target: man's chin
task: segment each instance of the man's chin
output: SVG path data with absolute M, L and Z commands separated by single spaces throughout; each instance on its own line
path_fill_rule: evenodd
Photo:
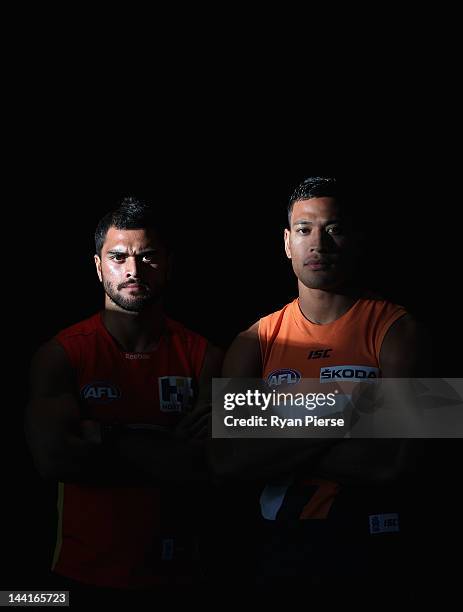
M 139 313 L 146 309 L 149 304 L 144 303 L 142 304 L 130 304 L 124 303 L 126 304 L 118 304 L 118 306 L 124 310 L 124 311 L 134 313 Z
M 119 300 L 112 298 L 112 301 L 120 308 L 125 311 L 130 312 L 139 313 L 153 305 L 157 300 L 157 298 L 153 296 L 148 297 L 150 298 L 126 300 L 128 299 Z
M 342 280 L 329 274 L 321 274 L 316 277 L 301 279 L 302 284 L 306 287 L 310 289 L 327 290 L 332 290 L 342 285 Z

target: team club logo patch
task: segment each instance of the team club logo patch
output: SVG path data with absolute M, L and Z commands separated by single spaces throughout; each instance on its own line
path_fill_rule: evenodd
M 108 403 L 118 399 L 121 397 L 121 393 L 118 387 L 116 387 L 113 383 L 106 381 L 95 381 L 85 385 L 81 390 L 81 397 L 85 400 L 97 400 L 103 403 Z
M 282 384 L 295 384 L 299 382 L 301 378 L 301 374 L 299 371 L 292 369 L 280 369 L 271 372 L 267 378 L 267 384 L 270 386 L 278 386 Z
M 342 365 L 340 366 L 325 367 L 320 370 L 320 382 L 329 382 L 335 380 L 348 380 L 361 381 L 376 380 L 380 375 L 380 370 L 377 368 L 359 365 Z
M 192 379 L 188 377 L 169 376 L 159 377 L 159 388 L 160 410 L 164 412 L 180 412 L 188 410 L 192 407 L 193 401 L 193 396 Z

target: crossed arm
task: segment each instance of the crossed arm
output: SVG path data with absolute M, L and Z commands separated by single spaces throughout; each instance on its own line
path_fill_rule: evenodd
M 33 360 L 31 371 L 31 395 L 25 417 L 25 434 L 37 469 L 44 478 L 89 484 L 108 485 L 153 484 L 164 482 L 185 482 L 208 479 L 205 459 L 204 420 L 210 405 L 210 379 L 220 370 L 221 358 L 220 350 L 208 345 L 199 383 L 199 396 L 193 411 L 179 428 L 178 434 L 166 439 L 151 431 L 125 430 L 111 436 L 111 444 L 103 443 L 100 425 L 92 421 L 82 421 L 76 382 L 64 349 L 56 342 L 50 341 L 39 349 Z
M 238 439 L 212 440 L 210 452 L 211 467 L 220 478 L 267 478 L 301 470 L 306 474 L 346 484 L 383 484 L 392 483 L 411 469 L 413 456 L 410 445 L 406 440 L 396 439 Z M 383 378 L 399 378 L 429 375 L 429 345 L 425 334 L 410 315 L 404 315 L 390 327 L 384 339 L 380 354 L 380 365 Z M 225 357 L 222 376 L 229 378 L 261 378 L 263 369 L 258 336 L 258 323 L 236 338 Z

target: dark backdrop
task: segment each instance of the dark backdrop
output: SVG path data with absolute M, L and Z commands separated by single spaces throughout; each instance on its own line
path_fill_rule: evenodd
M 57 331 L 88 316 L 101 307 L 103 298 L 93 265 L 93 233 L 97 220 L 124 195 L 138 195 L 169 211 L 176 245 L 174 275 L 167 301 L 168 313 L 225 348 L 236 334 L 263 315 L 276 310 L 296 295 L 296 283 L 284 254 L 282 238 L 287 198 L 292 188 L 307 175 L 336 173 L 350 178 L 362 203 L 362 213 L 369 228 L 363 274 L 369 285 L 388 297 L 407 306 L 430 330 L 437 375 L 460 376 L 459 349 L 461 299 L 459 295 L 460 227 L 456 219 L 459 193 L 451 162 L 436 155 L 429 157 L 416 142 L 411 150 L 407 142 L 383 150 L 381 134 L 368 135 L 360 148 L 353 135 L 335 141 L 328 135 L 315 142 L 310 129 L 279 134 L 268 125 L 240 130 L 233 124 L 205 137 L 200 122 L 186 132 L 180 124 L 159 141 L 156 131 L 134 122 L 133 129 L 118 130 L 117 121 L 102 128 L 96 120 L 89 129 L 77 119 L 73 127 L 49 134 L 45 123 L 32 132 L 13 176 L 14 187 L 8 231 L 15 248 L 3 277 L 11 282 L 7 306 L 14 314 L 14 365 L 8 389 L 15 379 L 14 392 L 6 404 L 9 443 L 4 466 L 7 485 L 4 503 L 6 586 L 39 586 L 52 554 L 55 515 L 53 487 L 42 483 L 34 470 L 22 436 L 22 418 L 27 395 L 27 369 L 33 351 Z M 436 441 L 431 450 L 438 466 L 429 478 L 432 498 L 441 487 L 439 470 L 458 466 L 460 441 Z M 454 509 L 455 493 L 444 490 L 444 505 Z

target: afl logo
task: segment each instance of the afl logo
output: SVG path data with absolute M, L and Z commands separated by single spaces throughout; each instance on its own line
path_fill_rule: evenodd
M 120 390 L 116 386 L 109 382 L 103 381 L 95 381 L 84 386 L 81 390 L 81 397 L 85 400 L 99 400 L 105 402 L 110 402 L 120 398 L 121 394 Z
M 269 374 L 267 378 L 267 382 L 269 386 L 278 386 L 282 384 L 295 384 L 299 382 L 301 378 L 301 373 L 295 370 L 291 369 L 280 369 L 274 371 Z

